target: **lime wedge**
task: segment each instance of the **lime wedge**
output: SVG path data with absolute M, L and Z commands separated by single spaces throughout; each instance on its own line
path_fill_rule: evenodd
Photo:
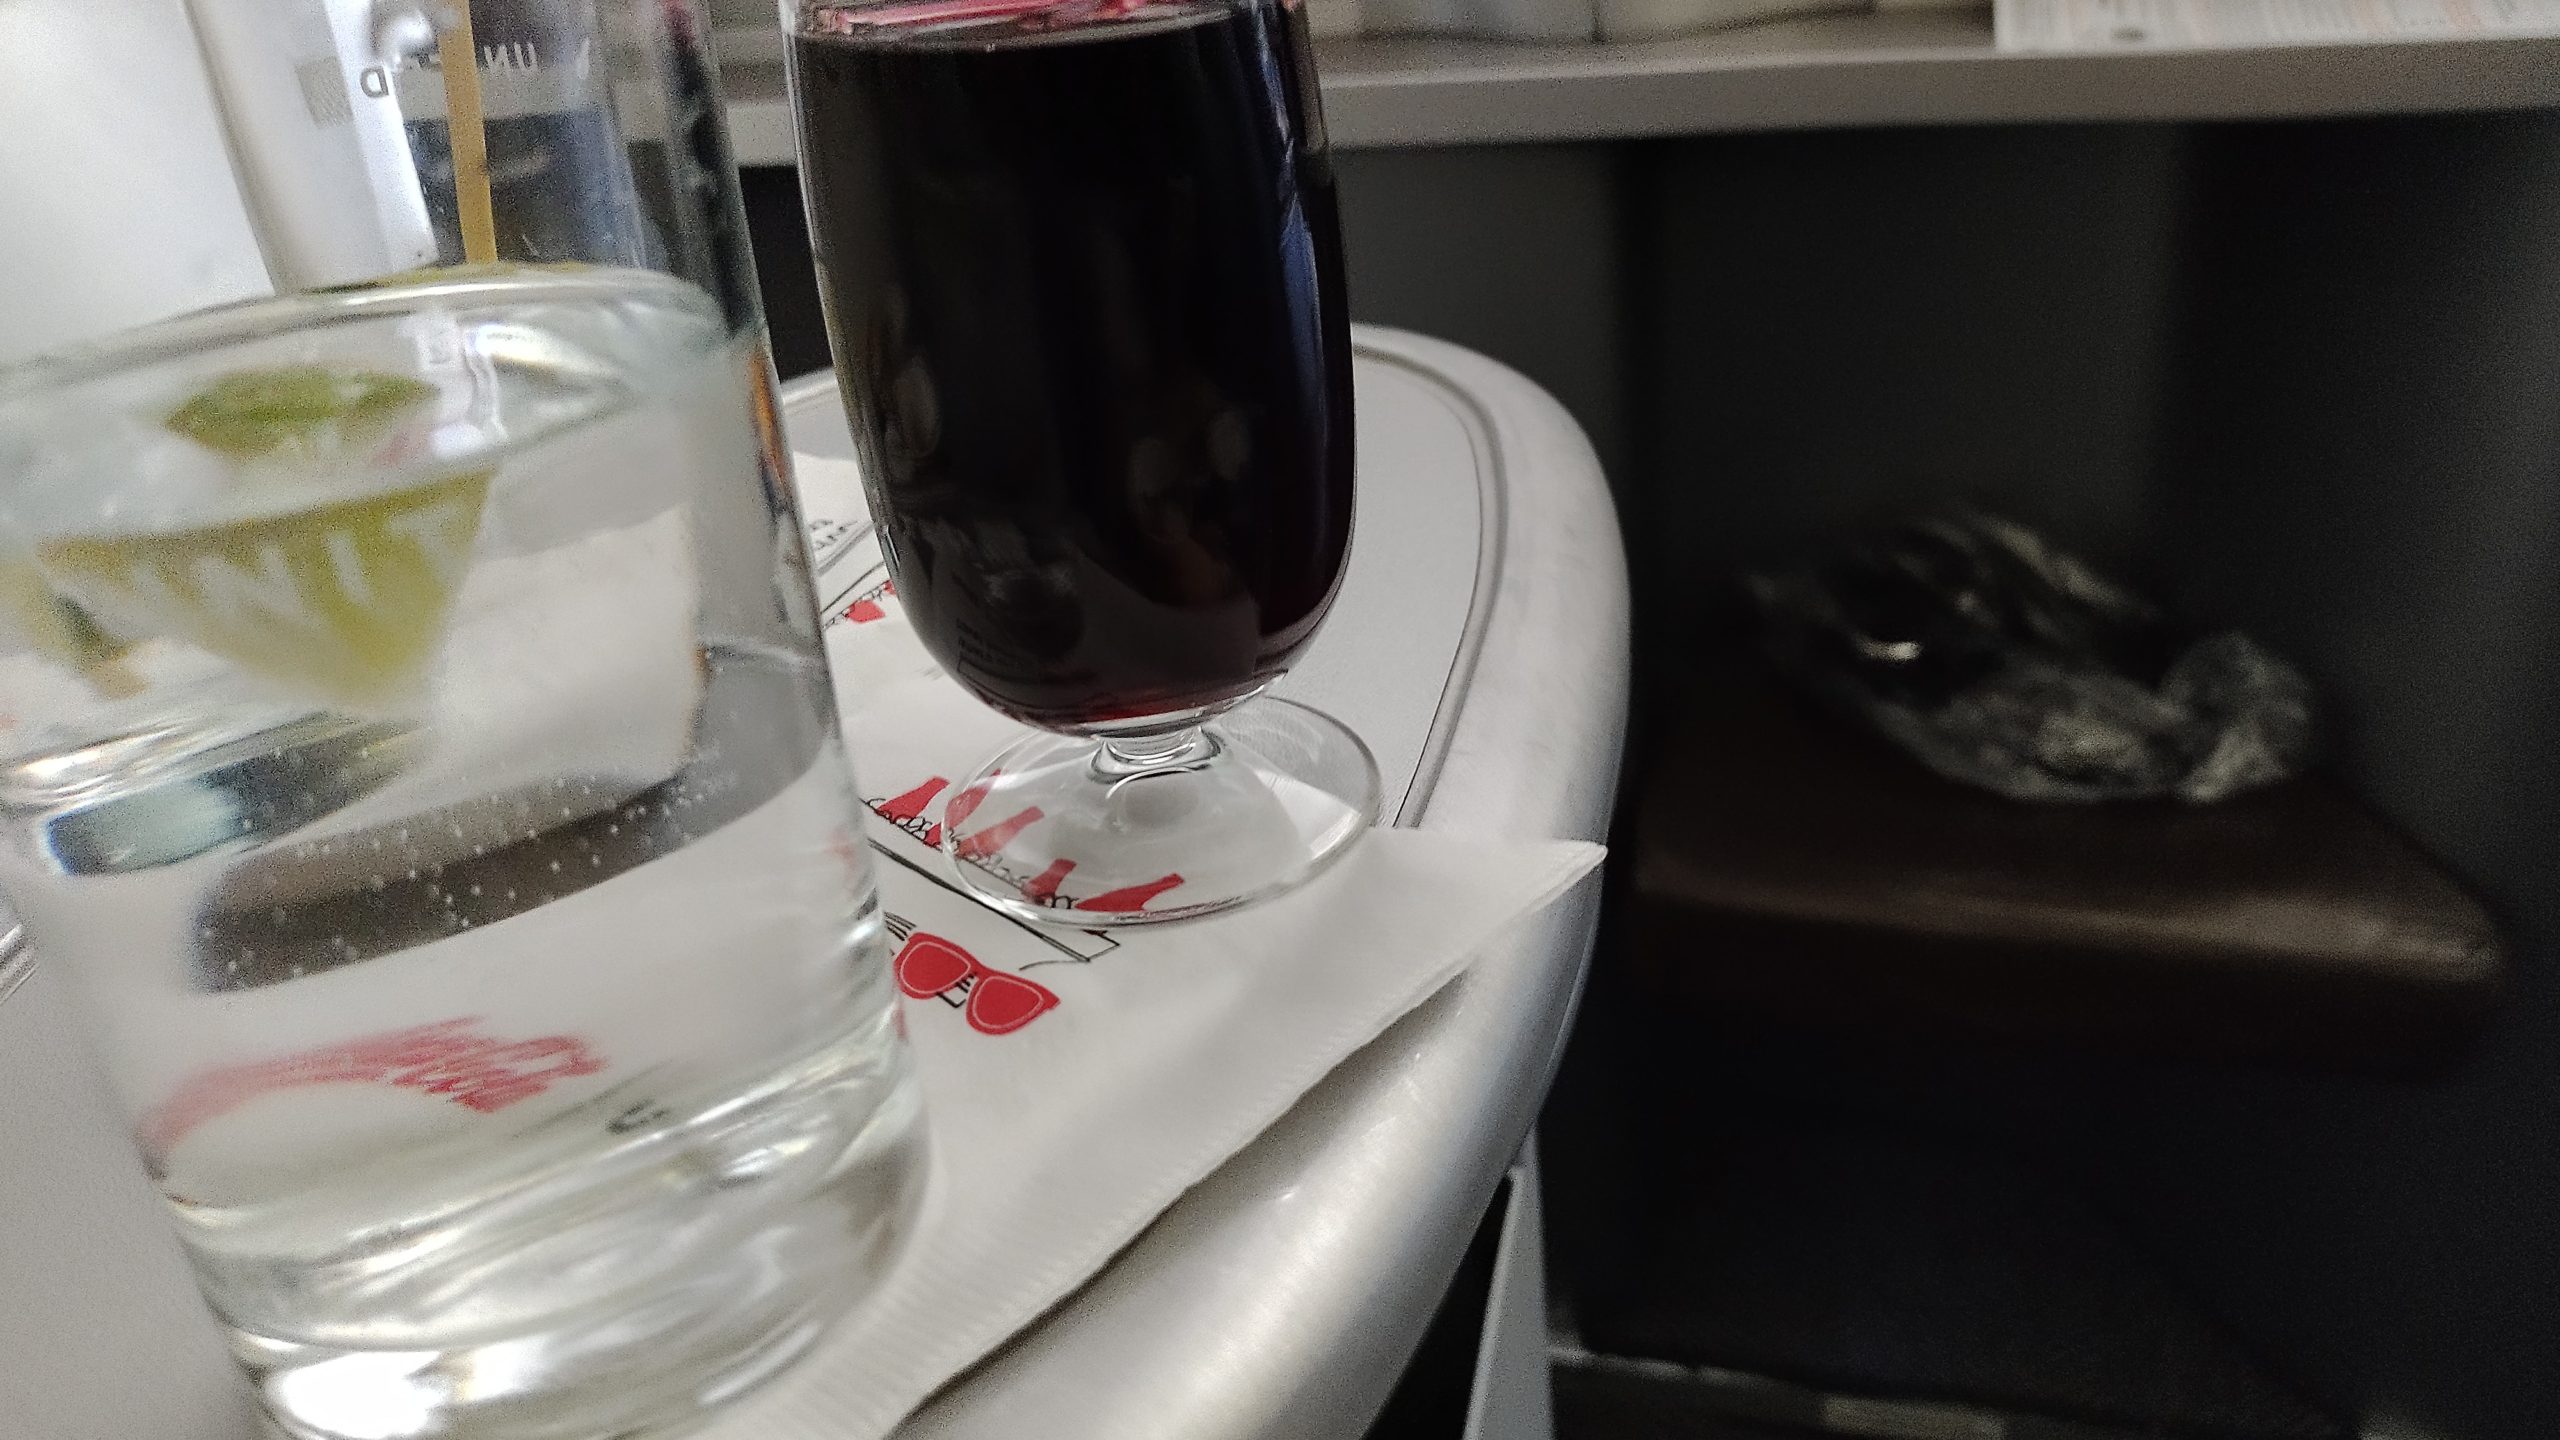
M 398 705 L 414 693 L 437 649 L 479 526 L 492 470 L 463 471 L 384 491 L 377 450 L 403 424 L 422 415 L 437 392 L 424 381 L 389 373 L 321 364 L 238 371 L 217 379 L 167 416 L 164 427 L 231 460 L 233 485 L 273 496 L 278 481 L 318 495 L 354 492 L 349 498 L 141 534 L 61 537 L 40 543 L 36 556 L 45 578 L 121 632 L 173 636 L 326 703 L 364 709 Z
M 492 471 L 482 470 L 288 514 L 136 536 L 66 538 L 41 545 L 38 560 L 55 581 L 122 627 L 183 638 L 248 670 L 329 703 L 370 710 L 395 705 L 412 695 L 435 654 L 477 533 Z
M 36 566 L 26 559 L 0 559 L 0 634 L 16 634 L 36 653 L 79 671 L 116 660 L 131 648 L 130 644 L 104 632 L 84 608 L 56 592 Z
M 77 674 L 97 693 L 110 699 L 137 694 L 143 683 L 122 661 L 136 643 L 106 631 L 84 606 L 57 591 L 30 558 L 0 558 L 0 641 L 14 637 L 35 653 Z
M 432 387 L 413 378 L 382 373 L 314 365 L 245 371 L 226 376 L 189 400 L 165 420 L 166 428 L 238 461 L 345 456 L 369 446 L 435 394 Z

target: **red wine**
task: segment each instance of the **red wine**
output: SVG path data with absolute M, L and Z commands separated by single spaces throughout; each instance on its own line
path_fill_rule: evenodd
M 929 0 L 883 8 L 805 7 L 791 51 L 814 247 L 842 391 L 901 597 L 926 644 L 948 670 L 999 710 L 1052 729 L 1100 726 L 1231 701 L 1276 678 L 1315 630 L 1338 587 L 1353 520 L 1351 371 L 1335 198 L 1302 20 L 1292 2 L 1146 3 L 1142 0 Z

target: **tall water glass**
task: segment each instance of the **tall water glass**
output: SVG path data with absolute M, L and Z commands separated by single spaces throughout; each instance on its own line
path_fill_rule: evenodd
M 0 888 L 85 1002 L 101 1059 L 217 1317 L 281 1427 L 309 1440 L 616 1437 L 687 1419 L 771 1372 L 876 1280 L 907 1223 L 921 1171 L 919 1113 L 790 505 L 769 482 L 733 314 L 696 285 L 641 270 L 498 273 L 244 303 L 1 372 L 0 595 Z

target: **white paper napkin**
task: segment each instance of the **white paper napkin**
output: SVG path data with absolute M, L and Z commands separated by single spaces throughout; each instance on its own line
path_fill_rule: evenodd
M 927 838 L 947 788 L 919 807 L 909 798 L 937 777 L 965 776 L 1016 731 L 936 672 L 904 622 L 842 462 L 798 457 L 828 615 L 829 650 L 865 802 L 903 822 L 873 826 L 886 906 L 901 937 L 906 1019 L 924 1086 L 935 1168 L 917 1231 L 880 1290 L 799 1365 L 702 1432 L 719 1440 L 877 1440 L 930 1394 L 1071 1293 L 1189 1188 L 1278 1118 L 1327 1071 L 1461 971 L 1472 952 L 1595 866 L 1602 850 L 1581 842 L 1492 842 L 1421 831 L 1375 830 L 1332 871 L 1300 890 L 1233 914 L 1169 927 L 1094 932 L 1030 927 L 984 908 L 955 889 Z

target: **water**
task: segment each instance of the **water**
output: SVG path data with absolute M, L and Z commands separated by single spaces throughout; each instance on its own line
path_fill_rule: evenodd
M 0 395 L 0 524 L 15 539 L 4 606 L 18 635 L 0 655 L 0 878 L 44 958 L 77 978 L 103 1041 L 98 1048 L 211 1302 L 286 1428 L 311 1437 L 593 1436 L 677 1418 L 770 1372 L 878 1275 L 914 1204 L 920 1134 L 875 895 L 810 615 L 796 521 L 761 462 L 749 395 L 763 361 L 690 286 L 641 278 L 491 282 L 474 315 L 394 300 L 281 302 L 305 322 L 119 367 L 27 406 Z M 354 304 L 316 328 L 303 311 Z

